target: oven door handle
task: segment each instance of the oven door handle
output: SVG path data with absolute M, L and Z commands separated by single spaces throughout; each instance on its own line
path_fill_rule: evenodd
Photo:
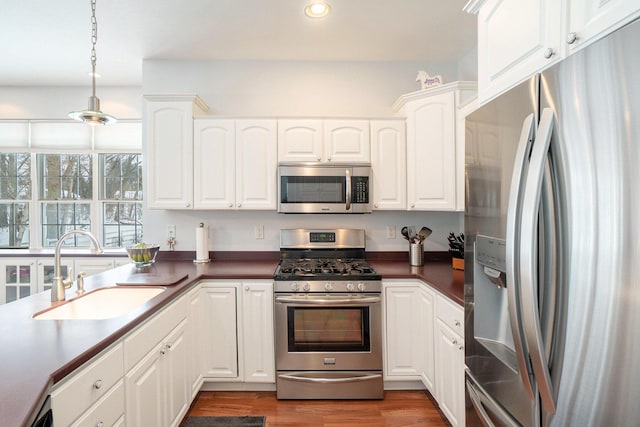
M 290 303 L 308 305 L 349 305 L 360 304 L 381 303 L 381 297 L 373 297 L 351 298 L 337 299 L 315 298 L 295 298 L 278 296 L 274 299 L 278 303 Z
M 380 378 L 383 375 L 379 374 L 372 374 L 368 375 L 356 376 L 341 378 L 322 378 L 306 377 L 294 375 L 281 374 L 277 377 L 284 379 L 296 381 L 315 383 L 341 383 L 354 382 L 367 381 Z

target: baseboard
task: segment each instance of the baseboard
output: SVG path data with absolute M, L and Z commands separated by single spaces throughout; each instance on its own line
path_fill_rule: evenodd
M 423 384 L 420 380 L 409 380 L 397 381 L 384 381 L 384 390 L 425 390 L 425 386 Z
M 229 382 L 205 382 L 201 385 L 200 391 L 275 391 L 276 387 L 275 383 L 249 383 L 239 382 L 235 383 Z

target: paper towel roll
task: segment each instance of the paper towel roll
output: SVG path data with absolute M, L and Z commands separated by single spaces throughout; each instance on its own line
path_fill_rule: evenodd
M 209 260 L 208 245 L 208 229 L 203 225 L 205 224 L 200 224 L 200 226 L 196 228 L 196 260 L 200 261 Z

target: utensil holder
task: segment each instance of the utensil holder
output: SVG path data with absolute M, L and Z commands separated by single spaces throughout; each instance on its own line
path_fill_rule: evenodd
M 409 262 L 411 266 L 422 266 L 424 263 L 424 247 L 422 242 L 418 242 L 416 243 L 410 243 L 409 258 Z

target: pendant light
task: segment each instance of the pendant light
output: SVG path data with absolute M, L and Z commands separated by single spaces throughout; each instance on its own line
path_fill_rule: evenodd
M 69 117 L 75 120 L 84 122 L 90 125 L 102 125 L 114 123 L 118 120 L 114 117 L 104 113 L 100 110 L 100 101 L 96 94 L 96 49 L 95 49 L 97 41 L 97 21 L 95 13 L 96 5 L 96 0 L 91 0 L 91 5 L 92 13 L 91 18 L 92 30 L 91 41 L 92 45 L 91 56 L 91 62 L 92 70 L 91 74 L 92 80 L 92 94 L 88 99 L 88 107 L 86 110 L 78 111 L 73 111 L 69 113 Z

